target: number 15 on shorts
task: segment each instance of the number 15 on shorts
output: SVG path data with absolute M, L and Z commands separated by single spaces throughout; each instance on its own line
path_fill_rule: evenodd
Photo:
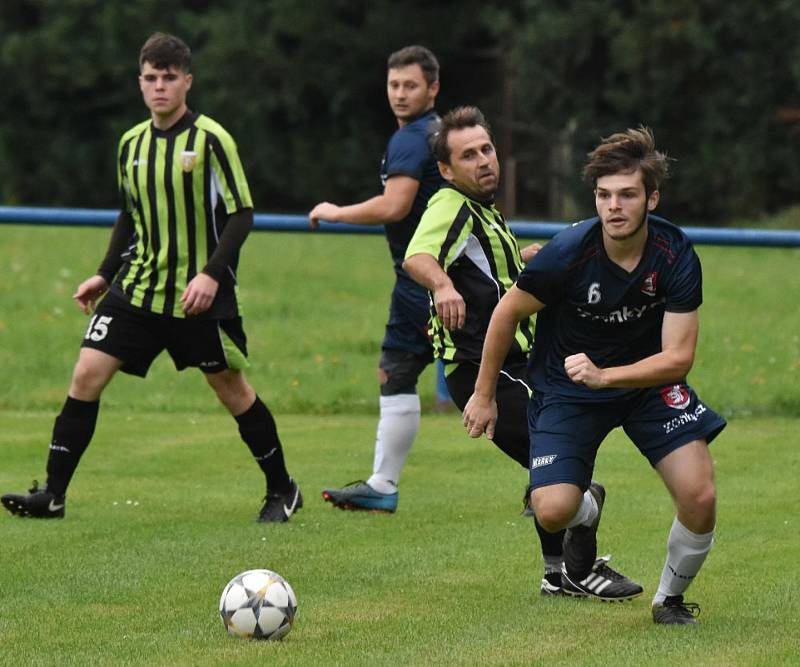
M 85 339 L 97 342 L 102 340 L 108 335 L 108 326 L 111 322 L 113 318 L 112 316 L 102 316 L 94 315 L 91 319 L 85 335 Z

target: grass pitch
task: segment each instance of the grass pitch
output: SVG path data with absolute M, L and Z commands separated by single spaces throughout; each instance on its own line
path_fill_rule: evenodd
M 374 375 L 391 278 L 385 241 L 375 237 L 256 234 L 246 244 L 241 275 L 253 366 L 248 376 L 276 414 L 289 464 L 305 495 L 306 507 L 285 526 L 260 526 L 253 522 L 263 494 L 262 479 L 229 419 L 195 372 L 175 373 L 168 359 L 159 358 L 146 382 L 120 375 L 105 392 L 97 431 L 71 486 L 65 521 L 39 522 L 0 515 L 0 665 L 247 665 L 262 661 L 278 665 L 560 665 L 797 665 L 798 578 L 795 562 L 800 549 L 796 503 L 800 401 L 800 317 L 793 299 L 800 286 L 797 250 L 699 248 L 706 276 L 700 347 L 691 380 L 704 400 L 731 418 L 730 426 L 711 447 L 718 467 L 719 509 L 718 541 L 688 598 L 703 605 L 699 629 L 653 627 L 648 603 L 658 581 L 673 510 L 660 481 L 621 433 L 612 435 L 600 451 L 597 474 L 610 492 L 600 532 L 600 549 L 614 554 L 613 565 L 646 586 L 642 599 L 619 605 L 538 598 L 541 562 L 532 524 L 518 515 L 526 474 L 484 441 L 467 440 L 457 415 L 427 415 L 402 480 L 400 510 L 393 516 L 345 513 L 323 503 L 319 490 L 368 475 L 378 408 Z M 0 396 L 0 492 L 24 490 L 32 477 L 42 475 L 53 418 L 61 406 L 86 320 L 69 301 L 76 284 L 95 269 L 107 242 L 108 230 L 4 227 L 0 236 L 0 366 L 5 370 Z M 228 638 L 216 613 L 220 592 L 232 575 L 255 566 L 275 569 L 289 580 L 299 596 L 300 617 L 285 642 L 259 643 Z M 420 382 L 424 405 L 434 401 L 431 372 Z
M 304 491 L 305 506 L 287 525 L 256 525 L 262 481 L 230 421 L 222 415 L 151 414 L 134 428 L 125 412 L 108 409 L 73 483 L 64 521 L 39 522 L 0 515 L 0 664 L 245 665 L 261 660 L 276 665 L 528 665 L 535 664 L 574 665 L 758 665 L 797 664 L 796 620 L 800 611 L 795 560 L 800 544 L 794 501 L 799 453 L 791 447 L 800 419 L 736 419 L 712 447 L 717 464 L 720 504 L 717 543 L 688 598 L 702 604 L 699 629 L 657 628 L 650 621 L 649 600 L 657 585 L 672 513 L 670 501 L 655 474 L 622 434 L 615 434 L 601 449 L 597 474 L 610 491 L 600 532 L 600 550 L 614 554 L 614 565 L 646 586 L 643 598 L 623 604 L 544 599 L 537 595 L 542 566 L 531 521 L 518 516 L 525 474 L 484 440 L 468 441 L 455 415 L 427 415 L 403 477 L 399 512 L 392 516 L 342 512 L 321 501 L 320 488 L 365 475 L 370 463 L 374 419 L 367 416 L 279 416 L 290 467 Z M 228 637 L 217 615 L 218 598 L 226 582 L 239 571 L 259 566 L 285 575 L 298 593 L 300 615 L 290 635 L 281 643 L 249 642 Z M 50 417 L 40 412 L 0 412 L 0 428 L 6 434 L 0 488 L 17 490 L 42 464 Z

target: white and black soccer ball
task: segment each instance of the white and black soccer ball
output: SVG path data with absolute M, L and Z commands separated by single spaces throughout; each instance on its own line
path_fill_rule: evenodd
M 297 598 L 292 588 L 286 580 L 275 572 L 263 568 L 240 573 L 229 582 L 222 592 L 219 607 L 220 616 L 229 634 L 246 638 L 275 640 L 283 638 L 290 631 L 297 614 Z

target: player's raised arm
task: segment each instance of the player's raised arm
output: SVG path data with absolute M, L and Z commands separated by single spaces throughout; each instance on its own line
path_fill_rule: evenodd
M 321 202 L 314 207 L 309 214 L 310 225 L 314 229 L 318 229 L 320 220 L 331 222 L 344 222 L 354 224 L 366 225 L 389 224 L 402 221 L 410 212 L 419 187 L 419 181 L 409 176 L 397 175 L 388 179 L 383 193 L 359 203 L 345 206 L 340 206 L 327 202 Z
M 435 310 L 444 327 L 450 330 L 460 329 L 464 326 L 466 318 L 466 305 L 462 296 L 455 288 L 451 279 L 431 254 L 419 253 L 405 259 L 403 267 L 415 281 L 428 289 L 433 295 Z
M 491 318 L 484 343 L 480 369 L 475 384 L 474 392 L 464 409 L 463 422 L 470 437 L 477 438 L 485 432 L 488 439 L 493 439 L 497 413 L 495 395 L 498 376 L 513 341 L 517 324 L 522 320 L 541 310 L 545 305 L 531 294 L 513 285 L 502 298 L 495 309 Z
M 662 330 L 662 351 L 629 365 L 598 369 L 585 353 L 571 355 L 565 359 L 565 370 L 572 381 L 578 384 L 583 384 L 591 389 L 610 388 L 626 388 L 651 387 L 681 380 L 687 376 L 693 364 L 699 329 L 698 310 L 685 313 L 666 312 L 663 319 Z

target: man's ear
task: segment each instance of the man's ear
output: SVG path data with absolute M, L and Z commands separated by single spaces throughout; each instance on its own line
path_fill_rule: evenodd
M 650 194 L 649 198 L 648 196 L 647 209 L 649 211 L 653 211 L 657 206 L 659 202 L 660 198 L 660 193 L 657 189 Z

